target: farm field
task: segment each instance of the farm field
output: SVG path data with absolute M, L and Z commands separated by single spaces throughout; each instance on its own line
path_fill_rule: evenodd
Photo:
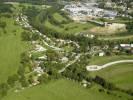
M 1 17 L 0 20 L 5 21 L 7 25 L 4 30 L 0 28 L 0 83 L 3 82 L 5 82 L 7 80 L 8 76 L 13 75 L 11 74 L 16 74 L 17 69 L 20 65 L 20 54 L 26 50 L 27 50 L 28 46 L 27 43 L 26 43 L 21 40 L 21 33 L 23 30 L 21 27 L 14 25 L 14 22 L 12 18 Z
M 113 65 L 109 67 L 98 71 L 92 72 L 89 74 L 93 76 L 93 77 L 97 75 L 98 75 L 104 78 L 108 81 L 113 83 L 117 86 L 124 89 L 129 89 L 133 90 L 133 84 L 132 86 L 133 82 L 133 73 L 132 75 L 133 71 L 133 63 L 122 63 L 124 64 L 119 64 Z
M 26 89 L 16 93 L 14 92 L 9 92 L 9 94 L 4 98 L 2 99 L 5 100 L 18 100 L 19 97 L 19 100 L 73 100 L 73 97 L 76 100 L 82 100 L 80 99 L 87 100 L 118 100 L 127 100 L 127 98 L 131 98 L 130 97 L 122 93 L 119 93 L 117 94 L 118 96 L 110 95 L 105 92 L 99 92 L 98 90 L 99 86 L 95 86 L 95 84 L 92 88 L 88 89 L 87 89 L 81 86 L 76 82 L 71 81 L 62 79 L 63 80 L 59 80 L 52 82 L 48 83 L 50 84 L 45 84 L 41 85 L 31 88 Z M 121 94 L 122 98 L 117 97 Z

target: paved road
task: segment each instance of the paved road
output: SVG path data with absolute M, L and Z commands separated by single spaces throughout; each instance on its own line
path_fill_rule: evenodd
M 89 71 L 97 71 L 110 66 L 115 64 L 124 63 L 133 63 L 133 60 L 118 60 L 120 61 L 116 61 L 105 64 L 101 66 L 96 65 L 92 65 L 86 66 L 86 69 Z

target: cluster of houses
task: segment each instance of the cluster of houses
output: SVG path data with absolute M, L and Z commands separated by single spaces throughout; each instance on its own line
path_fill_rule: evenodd
M 121 49 L 122 51 L 125 50 L 129 51 L 132 55 L 133 53 L 133 44 L 121 44 L 114 46 L 114 50 L 112 51 L 117 50 L 120 52 Z M 102 56 L 106 55 L 104 51 L 100 52 L 99 53 L 99 54 L 97 55 Z
M 91 4 L 93 3 L 83 3 L 85 4 L 81 3 L 71 3 L 73 4 L 65 5 L 65 6 L 63 10 L 67 11 L 72 19 L 75 20 L 80 20 L 78 21 L 83 20 L 89 20 L 95 18 L 106 18 L 113 19 L 117 16 L 117 12 L 115 11 L 105 10 L 97 7 L 95 3 Z
M 114 53 L 118 53 L 121 54 L 126 53 L 133 54 L 133 44 L 132 43 L 130 44 L 123 44 L 115 45 L 112 51 L 110 52 Z M 94 55 L 101 57 L 108 55 L 107 54 L 107 50 L 108 52 L 109 47 L 110 46 L 106 45 L 102 48 L 99 46 L 94 46 L 90 49 L 90 53 L 92 56 L 96 56 Z
M 120 47 L 124 50 L 129 50 L 132 54 L 133 52 L 133 44 L 120 44 Z

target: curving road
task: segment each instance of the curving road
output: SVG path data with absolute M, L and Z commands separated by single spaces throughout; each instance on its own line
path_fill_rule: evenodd
M 133 63 L 133 60 L 118 60 L 120 61 L 116 61 L 105 64 L 101 66 L 95 65 L 86 66 L 86 69 L 89 71 L 97 71 L 110 66 L 115 64 L 124 63 Z
M 61 73 L 65 71 L 67 67 L 68 68 L 70 65 L 74 64 L 78 59 L 79 61 L 79 59 L 82 54 L 78 54 L 77 57 L 76 55 L 74 60 L 69 62 L 65 67 L 58 71 L 58 73 Z

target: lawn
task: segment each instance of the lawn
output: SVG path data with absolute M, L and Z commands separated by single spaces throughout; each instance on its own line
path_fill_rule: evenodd
M 90 75 L 94 76 L 98 75 L 113 83 L 117 86 L 125 89 L 132 89 L 133 91 L 133 63 L 126 63 L 124 64 L 120 64 L 114 65 L 99 71 L 93 72 L 90 73 Z
M 121 55 L 119 56 L 105 56 L 101 57 L 97 56 L 91 58 L 89 64 L 90 65 L 101 65 L 111 62 L 119 60 L 122 60 L 133 59 L 133 55 Z
M 6 32 L 4 32 L 2 28 L 0 31 L 0 83 L 3 82 L 5 82 L 10 75 L 15 74 L 20 64 L 20 54 L 25 51 L 28 47 L 27 43 L 25 43 L 21 41 L 21 33 L 23 30 L 21 27 L 14 25 L 14 20 L 13 18 L 9 18 L 1 17 L 0 20 L 1 20 L 7 23 L 7 26 L 5 28 Z
M 118 95 L 117 96 L 108 94 L 105 92 L 99 92 L 98 90 L 99 86 L 93 86 L 92 88 L 88 89 L 87 89 L 83 87 L 77 83 L 72 81 L 62 79 L 62 80 L 53 81 L 48 84 L 45 84 L 33 87 L 34 88 L 29 88 L 16 93 L 11 91 L 9 93 L 3 100 L 34 100 L 128 100 L 126 99 L 130 97 L 125 94 L 121 93 L 116 94 Z M 121 95 L 123 97 L 119 98 L 121 97 L 117 97 Z

